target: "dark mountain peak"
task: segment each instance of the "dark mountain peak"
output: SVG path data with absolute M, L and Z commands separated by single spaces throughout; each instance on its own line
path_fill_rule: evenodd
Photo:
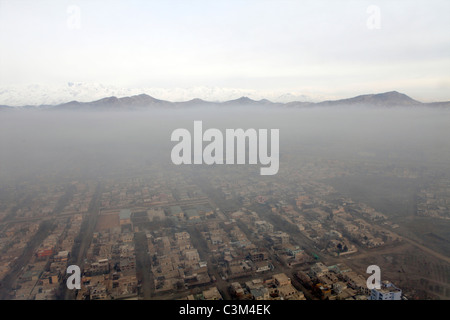
M 391 98 L 389 99 L 396 98 L 409 99 L 414 100 L 405 94 L 401 93 L 397 91 L 389 91 L 389 92 L 374 94 L 371 96 L 385 98 Z
M 394 90 L 395 91 L 390 91 L 382 93 L 377 94 L 379 95 L 392 96 L 404 96 L 408 97 L 407 95 Z
M 253 100 L 245 96 L 244 96 L 240 97 L 241 98 L 235 100 L 235 101 L 246 102 L 255 102 L 255 100 Z
M 201 104 L 205 104 L 210 103 L 206 101 L 199 98 L 195 98 L 187 101 L 177 102 L 179 104 L 186 104 L 190 105 Z
M 106 97 L 92 102 L 95 103 L 115 103 L 119 101 L 119 99 L 117 97 L 113 96 L 109 97 Z
M 394 106 L 400 106 L 417 105 L 422 103 L 417 101 L 402 93 L 395 91 L 392 91 L 383 93 L 373 94 L 360 95 L 352 98 L 337 100 L 320 102 L 318 105 L 327 106 L 342 105 L 353 106 L 362 105 L 385 106 L 389 107 Z
M 198 98 L 195 98 L 187 101 L 179 102 L 174 103 L 178 106 L 187 107 L 203 106 L 207 106 L 212 105 L 210 106 L 216 105 L 216 103 L 203 100 Z
M 128 97 L 124 97 L 119 99 L 120 101 L 124 106 L 129 105 L 134 105 L 132 106 L 139 105 L 144 105 L 153 104 L 161 102 L 165 102 L 162 100 L 160 100 L 146 94 L 138 94 L 140 95 L 136 95 Z
M 120 101 L 117 97 L 113 96 L 109 97 L 108 97 L 97 100 L 92 102 L 82 103 L 83 106 L 91 105 L 91 106 L 99 108 L 100 107 L 117 107 L 120 105 Z
M 154 98 L 147 94 L 144 93 L 137 95 L 131 97 L 146 98 L 150 98 L 154 99 Z
M 206 101 L 199 98 L 196 98 L 192 99 L 186 102 L 198 103 L 202 103 L 206 102 Z
M 398 93 L 400 92 L 393 90 L 395 91 L 384 92 L 386 93 L 382 93 L 380 94 L 391 95 L 405 95 L 401 93 Z
M 74 100 L 72 101 L 58 105 L 57 107 L 62 110 L 65 109 L 78 108 L 83 104 L 77 101 Z
M 163 101 L 158 99 L 157 99 L 147 94 L 141 94 L 137 95 L 131 96 L 131 98 L 136 99 L 142 100 L 145 101 Z
M 75 100 L 65 103 L 66 105 L 69 104 L 81 104 L 81 102 Z
M 247 97 L 243 96 L 239 98 L 234 100 L 228 100 L 230 101 L 223 102 L 223 104 L 240 105 L 250 104 L 254 104 L 258 103 L 258 102 Z
M 450 107 L 450 101 L 444 102 L 423 103 L 413 99 L 405 94 L 395 91 L 388 92 L 362 95 L 350 98 L 338 100 L 331 100 L 319 102 L 307 102 L 295 101 L 287 103 L 275 102 L 265 99 L 257 101 L 244 96 L 237 99 L 221 102 L 210 102 L 197 98 L 188 101 L 180 102 L 172 102 L 164 100 L 160 100 L 146 94 L 142 94 L 126 97 L 119 98 L 112 96 L 89 102 L 72 101 L 56 105 L 31 106 L 34 108 L 45 109 L 69 109 L 74 110 L 78 109 L 85 110 L 106 110 L 110 109 L 121 110 L 139 110 L 147 108 L 166 108 L 179 107 L 202 106 L 220 106 L 220 105 L 233 107 L 246 106 L 278 107 L 280 106 L 301 108 L 305 107 L 326 106 L 334 107 L 359 106 L 387 107 L 406 106 L 441 107 L 445 108 Z M 2 110 L 11 109 L 23 109 L 28 106 L 16 107 L 10 107 L 3 105 L 0 107 Z
M 373 97 L 382 101 L 388 102 L 389 103 L 406 105 L 409 104 L 419 104 L 420 102 L 416 100 L 413 99 L 405 94 L 395 91 L 392 91 L 388 92 L 378 94 L 375 94 Z

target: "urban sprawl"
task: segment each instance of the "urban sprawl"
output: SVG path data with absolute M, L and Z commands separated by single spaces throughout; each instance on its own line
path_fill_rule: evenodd
M 356 170 L 387 170 L 374 164 L 354 164 L 347 161 L 303 160 L 302 165 L 294 157 L 285 159 L 278 175 L 264 178 L 255 170 L 246 166 L 224 167 L 184 167 L 170 166 L 162 169 L 151 165 L 144 171 L 134 175 L 72 180 L 62 183 L 35 180 L 10 188 L 16 197 L 7 202 L 3 201 L 0 210 L 0 291 L 3 299 L 68 299 L 89 300 L 104 299 L 273 300 L 339 299 L 344 300 L 389 299 L 409 299 L 408 292 L 386 274 L 381 266 L 382 288 L 369 290 L 366 282 L 369 274 L 364 273 L 372 254 L 394 250 L 412 242 L 395 232 L 399 227 L 388 215 L 338 192 L 326 180 L 351 174 Z M 417 215 L 442 217 L 448 210 L 450 194 L 436 196 L 436 191 L 432 189 L 421 189 L 417 195 Z M 81 290 L 69 290 L 66 285 L 68 265 L 78 265 L 81 270 Z M 417 172 L 394 168 L 386 173 L 393 176 L 414 177 Z M 450 181 L 441 177 L 440 184 L 449 189 Z

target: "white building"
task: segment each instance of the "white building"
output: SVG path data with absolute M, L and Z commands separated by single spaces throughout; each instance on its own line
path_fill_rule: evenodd
M 393 284 L 388 281 L 383 281 L 381 284 L 381 288 L 379 289 L 375 289 L 377 288 L 372 289 L 371 292 L 370 300 L 401 300 L 402 292 L 402 291 Z

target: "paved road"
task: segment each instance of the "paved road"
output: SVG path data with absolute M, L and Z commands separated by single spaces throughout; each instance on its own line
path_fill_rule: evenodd
M 24 268 L 29 262 L 34 255 L 35 251 L 42 242 L 50 233 L 54 227 L 53 223 L 49 221 L 44 221 L 39 227 L 38 231 L 36 233 L 28 243 L 19 258 L 15 261 L 13 266 L 9 273 L 4 277 L 1 283 L 0 292 L 0 299 L 10 299 L 9 294 L 10 291 L 15 282 L 22 273 Z
M 103 188 L 101 184 L 99 183 L 89 205 L 88 212 L 88 216 L 84 219 L 88 219 L 86 223 L 83 223 L 80 232 L 81 238 L 81 242 L 77 252 L 73 252 L 74 256 L 72 256 L 69 264 L 73 264 L 79 266 L 82 271 L 84 264 L 84 259 L 86 256 L 87 251 L 91 243 L 100 210 L 101 196 Z M 75 299 L 76 290 L 69 290 L 63 283 L 63 287 L 65 291 L 64 299 L 67 300 Z
M 153 276 L 151 270 L 151 264 L 150 257 L 148 253 L 148 249 L 147 240 L 145 232 L 139 232 L 135 234 L 134 240 L 135 244 L 136 266 L 136 274 L 138 281 L 141 281 L 141 289 L 142 299 L 146 300 L 150 299 L 154 290 Z
M 450 257 L 448 257 L 433 250 L 420 244 L 415 241 L 410 239 L 403 236 L 398 235 L 399 237 L 405 241 L 430 254 L 436 257 L 437 258 L 442 260 L 450 264 Z

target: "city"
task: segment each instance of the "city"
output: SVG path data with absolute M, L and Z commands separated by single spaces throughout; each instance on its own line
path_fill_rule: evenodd
M 262 1 L 258 0 L 122 1 L 68 1 L 0 0 L 0 300 L 12 307 L 13 315 L 22 319 L 22 310 L 51 316 L 96 317 L 87 308 L 95 308 L 102 318 L 123 313 L 125 317 L 209 317 L 304 315 L 308 305 L 316 318 L 372 314 L 404 319 L 426 300 L 450 301 L 450 25 L 448 0 L 376 1 Z M 400 300 L 398 314 L 377 306 L 374 300 Z M 54 303 L 64 311 L 55 313 Z
M 38 181 L 20 185 L 20 198 L 1 206 L 1 251 L 0 270 L 2 299 L 68 299 L 91 300 L 101 299 L 274 300 L 366 300 L 381 292 L 394 294 L 397 299 L 448 297 L 448 257 L 426 248 L 412 239 L 400 234 L 397 221 L 366 204 L 339 193 L 328 181 L 364 170 L 375 172 L 384 166 L 380 163 L 319 160 L 299 163 L 298 156 L 288 154 L 278 175 L 261 179 L 254 167 L 243 166 L 227 167 L 151 167 L 135 177 L 112 176 L 101 180 L 72 181 L 61 185 Z M 443 194 L 443 190 L 450 190 L 450 179 L 440 175 L 440 199 L 436 204 L 436 192 L 429 188 L 420 190 L 417 195 L 417 211 L 419 216 L 434 215 L 449 208 L 450 193 Z M 383 289 L 370 291 L 365 282 L 369 276 L 365 269 L 372 264 L 380 265 Z M 80 266 L 82 273 L 81 290 L 68 290 L 66 269 L 70 265 Z M 415 179 L 420 172 L 409 169 L 400 170 L 395 165 L 387 175 Z M 429 267 L 412 277 L 411 269 L 425 266 Z

